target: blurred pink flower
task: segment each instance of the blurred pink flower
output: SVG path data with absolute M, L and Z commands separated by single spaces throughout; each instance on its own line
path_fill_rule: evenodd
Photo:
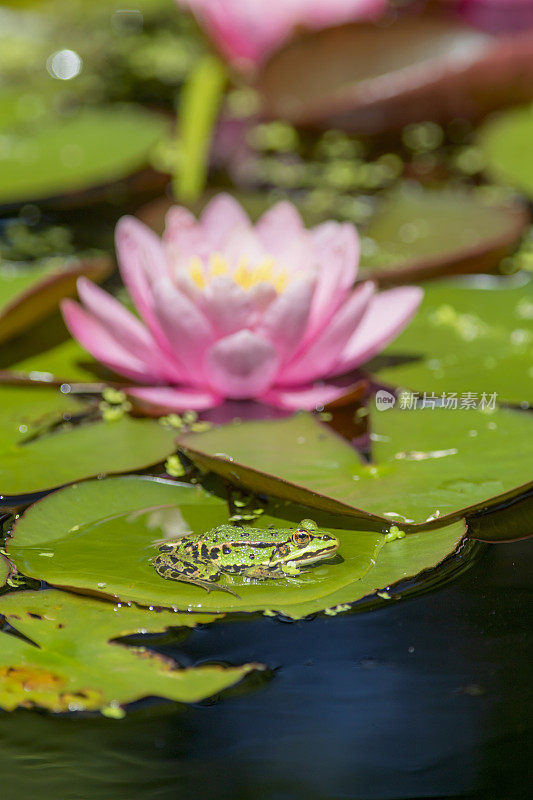
M 314 29 L 319 29 L 356 20 L 377 18 L 383 13 L 389 0 L 177 0 L 178 4 L 191 10 L 225 57 L 237 66 L 244 67 L 262 62 L 268 55 L 290 37 L 294 29 L 299 26 Z
M 211 200 L 198 222 L 186 208 L 175 206 L 169 211 L 162 240 L 136 218 L 125 217 L 118 221 L 116 243 L 121 275 L 143 323 L 114 298 L 84 277 L 77 282 L 82 306 L 71 300 L 63 300 L 62 311 L 71 334 L 100 362 L 139 385 L 128 391 L 140 400 L 166 410 L 207 409 L 225 400 L 250 398 L 287 409 L 311 409 L 339 398 L 346 391 L 326 379 L 351 371 L 375 355 L 405 327 L 421 302 L 422 290 L 416 287 L 402 287 L 378 293 L 370 280 L 354 287 L 359 253 L 357 232 L 351 224 L 329 221 L 307 230 L 293 204 L 281 201 L 265 213 L 254 226 L 238 202 L 224 193 Z

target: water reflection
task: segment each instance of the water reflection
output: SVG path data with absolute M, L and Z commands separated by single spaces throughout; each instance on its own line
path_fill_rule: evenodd
M 227 693 L 219 703 L 182 708 L 170 704 L 142 707 L 124 720 L 54 718 L 22 711 L 0 717 L 0 768 L 10 789 L 8 800 L 38 796 L 43 800 L 62 798 L 90 800 L 176 800 L 197 800 L 331 800 L 338 797 L 377 800 L 449 797 L 520 798 L 527 796 L 523 740 L 528 724 L 526 679 L 529 669 L 526 640 L 527 558 L 532 543 L 524 543 L 494 546 L 475 567 L 441 591 L 406 602 L 388 604 L 378 612 L 287 624 L 260 618 L 224 623 L 193 632 L 185 642 L 165 640 L 161 652 L 182 653 L 188 663 L 216 658 L 236 663 L 249 659 L 264 661 L 275 671 L 271 682 L 248 690 Z

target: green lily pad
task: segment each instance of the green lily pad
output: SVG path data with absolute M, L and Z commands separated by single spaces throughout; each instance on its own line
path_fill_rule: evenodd
M 486 272 L 493 271 L 518 242 L 530 219 L 524 208 L 517 204 L 495 204 L 486 200 L 478 191 L 430 190 L 405 185 L 388 193 L 366 231 L 365 245 L 361 262 L 361 280 L 372 279 L 388 283 L 400 283 L 434 277 L 444 274 Z
M 326 511 L 409 526 L 435 527 L 462 517 L 465 513 L 526 491 L 533 483 L 533 419 L 525 413 L 499 410 L 489 413 L 477 410 L 430 408 L 409 411 L 396 408 L 374 413 L 372 421 L 373 463 L 367 464 L 349 444 L 309 414 L 300 414 L 280 420 L 231 424 L 202 433 L 180 435 L 177 444 L 203 469 L 211 469 L 237 484 L 309 505 Z
M 56 308 L 62 298 L 75 295 L 76 289 L 76 281 L 82 275 L 98 282 L 111 271 L 112 265 L 111 260 L 106 258 L 93 258 L 75 261 L 69 260 L 48 259 L 37 264 L 23 264 L 4 262 L 0 263 L 0 341 L 4 341 L 47 316 Z
M 107 715 L 117 717 L 124 716 L 123 705 L 148 696 L 157 696 L 181 702 L 197 702 L 234 684 L 259 665 L 247 664 L 239 667 L 205 666 L 181 669 L 173 662 L 139 647 L 131 647 L 109 641 L 133 633 L 159 631 L 176 626 L 194 627 L 197 623 L 213 621 L 213 616 L 150 611 L 126 607 L 118 608 L 108 603 L 51 590 L 39 592 L 27 591 L 8 594 L 0 598 L 0 611 L 14 628 L 32 643 L 1 631 L 0 678 L 0 706 L 9 712 L 19 706 L 44 708 L 54 712 L 100 710 Z
M 68 419 L 86 411 L 86 406 L 52 389 L 4 387 L 0 388 L 0 404 L 2 411 L 0 422 L 0 495 L 18 495 L 42 491 L 99 474 L 123 472 L 141 469 L 163 460 L 175 450 L 173 432 L 165 429 L 156 421 L 132 419 L 126 416 L 111 422 L 98 421 L 70 426 Z
M 2 555 L 0 557 L 0 588 L 4 587 L 7 582 L 12 570 L 10 562 Z
M 428 541 L 409 538 L 387 542 L 384 533 L 362 523 L 356 531 L 348 518 L 313 511 L 313 517 L 319 525 L 333 531 L 341 541 L 339 556 L 314 566 L 299 576 L 277 580 L 249 581 L 240 576 L 222 576 L 219 584 L 230 588 L 240 596 L 216 589 L 209 593 L 201 587 L 161 578 L 150 563 L 161 540 L 175 539 L 187 532 L 201 533 L 228 520 L 227 502 L 199 487 L 136 477 L 123 477 L 85 483 L 61 490 L 34 504 L 16 523 L 7 547 L 10 556 L 20 571 L 32 577 L 38 577 L 53 585 L 85 592 L 105 594 L 121 601 L 206 612 L 271 610 L 296 618 L 325 609 L 338 602 L 351 603 L 394 581 L 435 565 L 455 550 L 464 533 L 464 523 L 458 523 L 427 537 Z M 271 500 L 255 527 L 292 527 L 310 514 L 308 508 Z M 373 569 L 382 563 L 382 553 L 386 554 L 384 564 L 390 566 L 390 573 L 381 567 L 374 580 Z
M 166 131 L 169 124 L 165 118 L 135 106 L 117 106 L 84 108 L 68 116 L 53 119 L 47 118 L 36 128 L 18 127 L 3 129 L 0 157 L 0 173 L 2 177 L 0 189 L 0 205 L 32 200 L 36 201 L 70 193 L 80 192 L 124 178 L 146 167 L 150 150 Z
M 60 315 L 56 314 L 36 324 L 10 341 L 0 345 L 0 383 L 17 383 L 34 385 L 40 381 L 49 385 L 74 384 L 93 384 L 105 381 L 120 382 L 125 381 L 97 362 L 69 334 Z
M 426 287 L 423 303 L 409 327 L 368 367 L 379 382 L 423 393 L 457 393 L 460 399 L 462 393 L 476 393 L 478 403 L 483 395 L 497 395 L 497 401 L 517 404 L 533 400 L 533 335 L 531 322 L 533 318 L 533 281 L 520 278 L 520 285 L 501 279 L 482 279 L 486 288 L 449 281 Z
M 518 189 L 530 197 L 533 197 L 533 155 L 531 147 L 531 143 L 533 136 L 533 104 L 525 107 L 515 108 L 502 113 L 486 122 L 478 132 L 478 140 L 485 159 L 487 173 L 493 179 Z

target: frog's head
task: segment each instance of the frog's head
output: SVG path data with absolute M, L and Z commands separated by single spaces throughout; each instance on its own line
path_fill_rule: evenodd
M 329 557 L 335 553 L 339 546 L 339 540 L 327 530 L 318 528 L 314 521 L 305 518 L 291 533 L 289 539 L 277 546 L 270 563 L 285 564 L 292 561 L 299 566 L 310 564 Z

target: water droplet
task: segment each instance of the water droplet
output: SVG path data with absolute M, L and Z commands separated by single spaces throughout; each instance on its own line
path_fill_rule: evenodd
M 217 458 L 228 461 L 229 462 L 233 462 L 233 458 L 227 454 L 222 452 L 218 452 L 213 455 Z

